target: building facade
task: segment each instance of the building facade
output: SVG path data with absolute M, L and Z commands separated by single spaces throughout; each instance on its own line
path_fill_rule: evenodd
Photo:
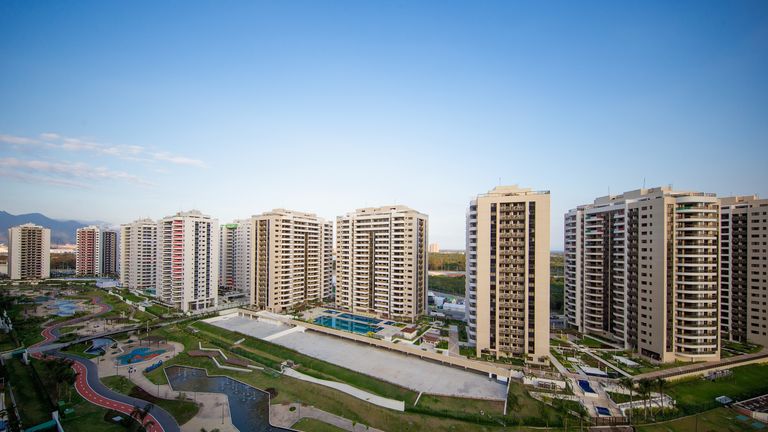
M 373 208 L 364 208 L 337 218 L 336 258 L 337 272 L 336 307 L 356 313 L 369 314 L 390 319 L 413 321 L 427 312 L 427 280 L 428 216 L 404 206 L 388 206 Z
M 117 232 L 113 231 L 105 230 L 101 232 L 101 240 L 100 245 L 101 249 L 100 256 L 100 270 L 99 274 L 105 276 L 110 276 L 117 275 L 118 271 L 118 237 Z
M 709 361 L 719 359 L 719 257 L 718 200 L 713 194 L 674 191 L 669 188 L 654 188 L 631 191 L 620 195 L 597 198 L 592 204 L 581 206 L 565 214 L 565 311 L 568 324 L 584 333 L 604 338 L 656 361 Z
M 14 227 L 8 229 L 8 276 L 14 280 L 34 280 L 45 279 L 50 276 L 50 240 L 51 234 L 50 229 L 30 223 Z
M 476 347 L 477 355 L 488 354 L 498 357 L 516 357 L 539 363 L 546 363 L 549 350 L 550 212 L 550 192 L 539 192 L 512 186 L 499 186 L 470 202 L 467 215 L 466 244 L 466 297 L 469 343 Z
M 252 248 L 250 256 L 252 263 L 250 273 L 253 283 L 250 292 L 252 305 L 275 312 L 283 312 L 301 305 L 320 302 L 331 294 L 333 271 L 332 256 L 333 228 L 331 223 L 313 214 L 281 209 L 276 209 L 251 218 L 251 227 Z
M 237 220 L 232 223 L 222 225 L 220 231 L 219 297 L 225 297 L 229 299 L 243 299 L 250 298 L 251 276 L 251 253 L 253 248 L 251 235 L 252 225 L 250 218 L 243 220 Z
M 768 346 L 768 199 L 759 199 L 756 195 L 721 198 L 720 215 L 720 235 L 721 269 L 720 273 L 721 295 L 721 328 L 723 340 L 754 343 Z
M 120 282 L 122 287 L 138 290 L 145 292 L 155 293 L 157 270 L 157 222 L 150 219 L 140 219 L 130 223 L 121 225 L 120 246 Z
M 101 256 L 102 250 L 101 243 L 102 237 L 100 228 L 94 225 L 77 229 L 76 234 L 76 243 L 77 247 L 76 254 L 76 276 L 97 276 L 101 275 Z
M 196 210 L 192 210 L 164 218 L 157 223 L 157 267 L 156 286 L 158 299 L 184 312 L 201 310 L 217 306 L 219 259 L 219 226 L 218 221 Z

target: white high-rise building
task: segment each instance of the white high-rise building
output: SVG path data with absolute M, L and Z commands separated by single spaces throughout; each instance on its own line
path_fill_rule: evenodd
M 236 298 L 250 298 L 251 276 L 251 255 L 253 246 L 251 237 L 252 225 L 251 219 L 236 220 L 232 223 L 221 225 L 219 268 L 219 297 Z
M 539 363 L 548 363 L 549 348 L 550 218 L 550 192 L 534 191 L 513 186 L 499 186 L 470 202 L 467 215 L 466 264 L 467 273 L 466 286 L 469 343 L 476 347 L 477 355 L 488 354 L 498 357 L 516 357 Z
M 196 210 L 192 210 L 164 218 L 158 222 L 157 233 L 157 275 L 156 284 L 158 299 L 185 312 L 206 309 L 217 305 L 219 261 L 219 226 L 218 221 Z
M 357 313 L 374 315 L 384 318 L 409 321 L 414 321 L 420 316 L 426 314 L 427 302 L 427 276 L 428 216 L 405 206 L 397 205 L 374 208 L 364 208 L 337 218 L 337 277 L 336 304 L 339 308 Z
M 610 340 L 656 361 L 707 361 L 719 359 L 719 203 L 714 194 L 674 191 L 666 187 L 631 191 L 623 194 L 598 198 L 591 204 L 580 206 L 565 214 L 565 313 L 568 324 L 583 332 Z
M 331 223 L 313 214 L 281 209 L 276 209 L 252 218 L 251 236 L 253 241 L 251 274 L 254 282 L 251 292 L 251 304 L 271 311 L 282 312 L 299 305 L 318 303 L 331 294 L 332 286 L 332 241 L 333 231 Z
M 759 199 L 756 195 L 721 198 L 720 214 L 721 254 L 721 323 L 722 337 L 727 340 L 768 345 L 768 199 Z
M 157 272 L 157 223 L 150 219 L 141 219 L 130 223 L 121 225 L 120 246 L 120 280 L 121 286 L 142 291 L 155 292 Z
M 50 229 L 30 223 L 14 227 L 8 229 L 8 273 L 10 278 L 16 280 L 24 280 L 45 279 L 50 276 L 50 240 L 51 234 Z

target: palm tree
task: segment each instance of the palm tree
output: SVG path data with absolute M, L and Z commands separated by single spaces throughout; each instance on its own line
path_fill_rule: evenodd
M 663 393 L 665 382 L 664 378 L 659 377 L 655 380 L 660 396 L 660 407 L 661 415 L 663 415 L 664 405 L 664 395 Z
M 631 427 L 632 421 L 632 412 L 634 408 L 633 404 L 634 388 L 634 381 L 629 377 L 625 377 L 620 379 L 619 384 L 630 392 L 630 400 L 629 419 L 629 423 Z
M 639 379 L 638 384 L 639 392 L 644 399 L 644 420 L 648 421 L 647 420 L 648 412 L 648 400 L 650 397 L 652 386 L 653 385 L 651 379 L 644 378 L 640 380 Z

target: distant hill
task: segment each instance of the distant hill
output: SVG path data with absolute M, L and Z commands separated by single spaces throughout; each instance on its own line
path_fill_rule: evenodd
M 34 213 L 18 215 L 13 215 L 4 211 L 0 211 L 0 242 L 7 244 L 8 238 L 8 228 L 26 223 L 33 223 L 51 229 L 51 244 L 71 244 L 75 243 L 76 230 L 81 227 L 93 224 L 101 225 L 103 222 L 74 221 L 74 220 L 63 221 L 52 219 L 40 213 Z

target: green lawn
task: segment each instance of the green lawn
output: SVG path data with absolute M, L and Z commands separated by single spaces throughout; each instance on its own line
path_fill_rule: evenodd
M 502 429 L 499 422 L 487 419 L 479 424 L 473 421 L 466 421 L 468 417 L 459 413 L 456 418 L 450 418 L 437 411 L 426 409 L 422 412 L 411 409 L 403 413 L 381 408 L 332 389 L 277 374 L 260 372 L 246 373 L 217 369 L 208 358 L 191 358 L 185 352 L 165 363 L 166 367 L 175 364 L 179 364 L 204 368 L 212 375 L 226 375 L 242 381 L 261 389 L 274 388 L 278 395 L 272 399 L 272 403 L 301 402 L 363 424 L 388 431 L 500 431 L 509 429 Z M 209 333 L 201 332 L 193 335 L 185 332 L 183 328 L 176 326 L 169 326 L 152 332 L 184 344 L 186 349 L 197 349 L 198 340 L 208 345 L 212 339 Z M 534 400 L 526 394 L 518 398 L 520 405 L 531 412 L 541 413 L 549 416 L 551 426 L 556 419 L 554 410 Z M 258 351 L 257 346 L 267 350 L 273 343 L 262 346 L 250 344 L 247 337 L 243 347 L 264 357 L 279 358 L 277 351 L 271 352 Z M 146 375 L 152 382 L 165 383 L 167 379 L 160 368 Z M 219 340 L 235 341 L 242 338 L 242 335 L 220 329 L 225 333 Z M 503 420 L 508 424 L 518 423 L 513 416 Z M 525 390 L 519 385 L 513 385 L 515 392 Z M 229 355 L 230 351 L 224 346 L 223 350 Z M 517 430 L 535 430 L 522 427 Z M 312 370 L 319 373 L 314 364 Z M 412 399 L 407 405 L 412 406 Z M 543 418 L 540 424 L 545 425 Z
M 431 290 L 462 296 L 465 294 L 465 277 L 463 276 L 456 277 L 450 276 L 433 275 L 428 277 L 428 289 Z
M 128 290 L 126 289 L 122 289 L 124 290 L 119 290 L 118 293 L 125 299 L 132 302 L 136 302 L 138 303 L 142 302 L 146 300 L 146 298 L 138 296 L 132 293 Z
M 303 418 L 293 425 L 292 428 L 300 431 L 311 432 L 336 432 L 345 431 L 345 429 L 340 428 L 336 426 L 328 424 L 318 420 L 310 418 Z
M 717 408 L 697 415 L 650 425 L 638 426 L 635 428 L 640 432 L 687 432 L 691 431 L 708 432 L 739 432 L 756 431 L 749 424 L 736 419 L 737 413 L 727 408 Z
M 734 374 L 730 377 L 724 378 L 711 382 L 698 377 L 668 384 L 665 391 L 677 401 L 677 405 L 683 413 L 691 413 L 700 412 L 717 406 L 715 398 L 722 395 L 728 396 L 736 400 L 740 400 L 759 395 L 768 393 L 768 364 L 754 364 L 731 369 Z
M 11 359 L 6 362 L 6 370 L 14 392 L 18 405 L 22 422 L 26 428 L 49 420 L 51 417 L 52 408 L 46 397 L 35 384 L 33 380 L 31 368 L 17 359 Z
M 196 415 L 200 408 L 193 402 L 177 400 L 161 399 L 155 397 L 145 392 L 140 388 L 136 386 L 127 378 L 123 376 L 109 376 L 101 379 L 102 383 L 114 391 L 138 398 L 155 404 L 165 410 L 175 418 L 179 425 L 183 425 Z
M 576 341 L 577 344 L 587 347 L 592 348 L 602 348 L 606 347 L 603 343 L 593 338 L 588 336 L 584 336 L 583 338 Z

